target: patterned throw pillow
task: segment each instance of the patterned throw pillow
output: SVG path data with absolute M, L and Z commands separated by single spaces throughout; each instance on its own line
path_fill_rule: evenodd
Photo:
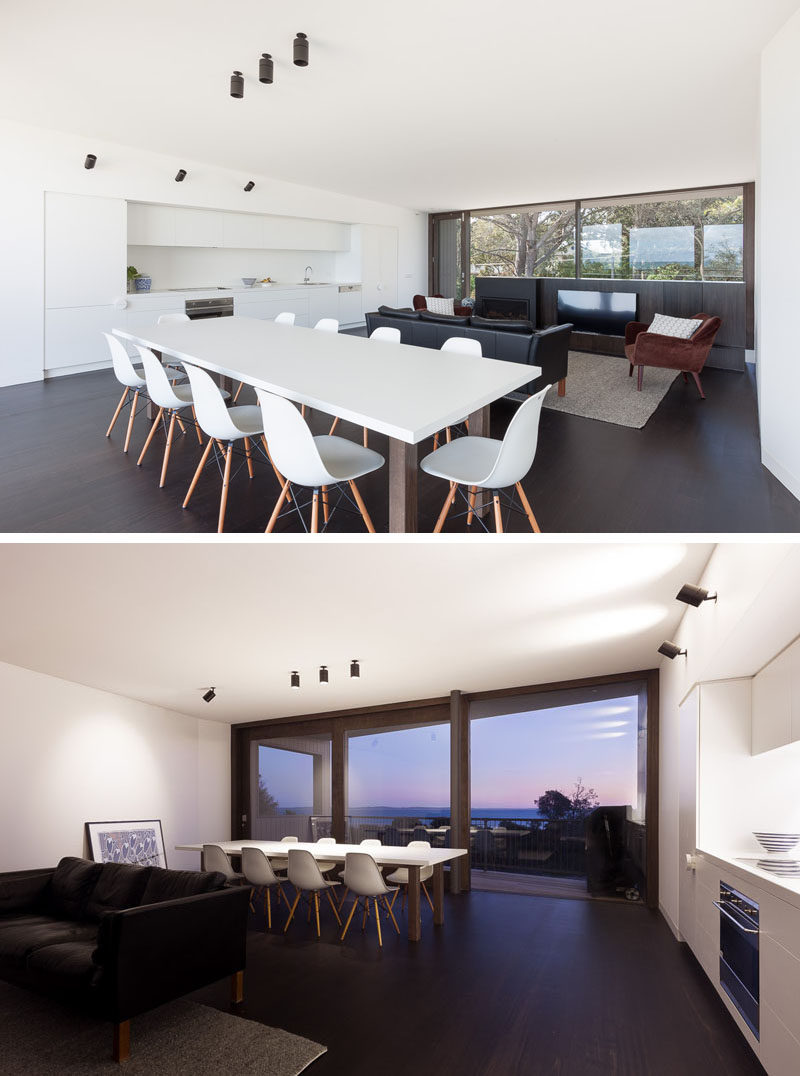
M 426 302 L 427 310 L 433 313 L 454 315 L 454 298 L 448 298 L 426 297 Z
M 683 319 L 657 314 L 647 332 L 683 339 L 690 339 L 703 323 L 697 319 Z

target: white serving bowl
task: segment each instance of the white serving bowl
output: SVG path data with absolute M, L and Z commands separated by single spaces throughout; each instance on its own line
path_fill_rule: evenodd
M 242 282 L 245 286 L 251 287 L 256 283 L 257 278 L 241 278 Z
M 753 831 L 756 838 L 763 848 L 770 853 L 785 853 L 790 851 L 800 840 L 800 834 L 796 833 L 783 833 L 773 832 Z

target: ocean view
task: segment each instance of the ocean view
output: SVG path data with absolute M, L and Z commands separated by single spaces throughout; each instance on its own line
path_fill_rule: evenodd
M 348 815 L 360 817 L 413 817 L 426 820 L 436 817 L 449 817 L 450 807 L 413 806 L 409 807 L 378 805 L 366 807 L 348 807 Z M 485 817 L 493 819 L 534 819 L 542 817 L 538 809 L 534 808 L 474 807 L 472 809 L 472 817 Z M 312 814 L 311 807 L 281 808 L 281 813 Z

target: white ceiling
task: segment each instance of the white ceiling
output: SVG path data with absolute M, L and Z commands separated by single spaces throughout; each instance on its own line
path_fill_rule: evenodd
M 658 664 L 657 645 L 673 635 L 685 608 L 673 599 L 681 583 L 699 581 L 714 546 L 706 543 L 554 544 L 509 541 L 455 542 L 239 543 L 235 542 L 0 545 L 0 586 L 4 614 L 0 622 L 0 660 L 206 719 L 233 722 L 448 695 L 450 689 L 483 690 L 650 668 Z M 349 661 L 356 657 L 363 664 L 361 681 L 349 680 Z M 330 687 L 322 689 L 316 679 L 321 663 L 330 667 Z M 301 672 L 301 691 L 291 691 L 288 678 L 293 668 Z M 217 687 L 217 700 L 205 705 L 200 695 L 210 685 Z
M 461 0 L 457 3 L 296 0 L 293 4 L 243 0 L 231 6 L 209 0 L 163 0 L 159 5 L 103 0 L 29 0 L 4 6 L 0 44 L 0 116 L 38 125 L 419 209 L 468 208 L 749 180 L 755 177 L 759 51 L 798 6 L 797 0 L 678 0 L 652 4 L 639 0 L 563 0 L 558 4 L 536 0 Z M 297 30 L 309 34 L 311 64 L 305 71 L 291 65 L 291 43 Z M 260 52 L 273 53 L 277 79 L 269 88 L 256 82 Z M 246 74 L 245 99 L 237 102 L 228 95 L 228 80 L 234 67 Z

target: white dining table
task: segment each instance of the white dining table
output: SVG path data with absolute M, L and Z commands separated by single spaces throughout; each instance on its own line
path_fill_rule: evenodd
M 444 924 L 444 864 L 469 853 L 467 849 L 450 848 L 412 849 L 401 846 L 368 846 L 334 843 L 315 843 L 245 840 L 207 842 L 217 844 L 229 855 L 240 856 L 244 846 L 258 847 L 270 858 L 286 858 L 291 849 L 303 849 L 309 851 L 317 861 L 343 863 L 348 852 L 368 852 L 379 866 L 404 867 L 408 872 L 408 940 L 419 941 L 421 936 L 420 869 L 430 865 L 433 869 L 433 918 L 436 925 Z M 203 844 L 175 844 L 175 850 L 202 852 Z
M 242 381 L 389 437 L 389 530 L 395 533 L 417 532 L 418 443 L 469 416 L 471 434 L 489 436 L 489 404 L 540 376 L 541 367 L 341 334 L 234 316 L 164 324 L 134 331 L 114 329 L 116 336 L 203 368 L 225 379 Z

